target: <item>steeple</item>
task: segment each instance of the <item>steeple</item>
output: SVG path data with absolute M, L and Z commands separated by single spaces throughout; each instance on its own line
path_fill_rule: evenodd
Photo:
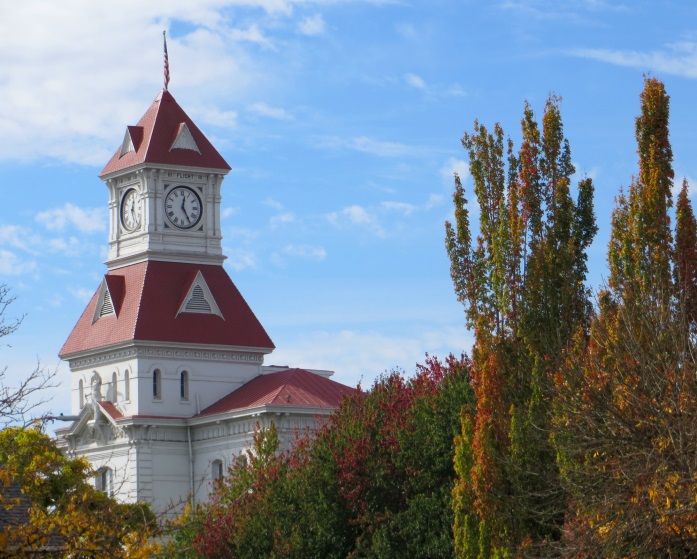
M 230 166 L 180 106 L 167 89 L 163 89 L 136 125 L 126 127 L 122 142 L 100 174 L 110 190 L 110 247 L 107 265 L 112 269 L 147 260 L 154 260 L 208 264 L 220 264 L 224 259 L 221 247 L 220 210 L 222 180 L 230 170 Z

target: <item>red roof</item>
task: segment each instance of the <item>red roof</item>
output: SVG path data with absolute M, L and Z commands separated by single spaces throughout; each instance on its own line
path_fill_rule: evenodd
M 136 126 L 129 126 L 128 130 L 135 150 L 121 155 L 121 145 L 99 175 L 102 176 L 145 163 L 218 169 L 229 171 L 230 167 L 223 158 L 178 104 L 169 91 L 163 90 L 158 96 Z M 171 149 L 179 131 L 185 123 L 201 153 L 190 149 Z
M 199 416 L 204 416 L 267 405 L 275 406 L 326 408 L 337 409 L 343 395 L 354 391 L 355 389 L 327 378 L 302 369 L 294 368 L 275 373 L 259 375 L 212 405 L 200 412 Z
M 60 352 L 60 357 L 128 341 L 159 341 L 183 343 L 193 343 L 273 349 L 274 344 L 222 266 L 156 261 L 147 261 L 109 271 L 106 277 L 117 315 L 107 315 L 93 322 L 99 293 L 99 288 L 93 296 Z M 224 318 L 211 314 L 178 312 L 199 270 L 202 275 Z
M 124 417 L 124 416 L 112 402 L 108 401 L 100 401 L 99 404 L 104 411 L 112 418 L 116 420 L 116 419 L 120 419 Z

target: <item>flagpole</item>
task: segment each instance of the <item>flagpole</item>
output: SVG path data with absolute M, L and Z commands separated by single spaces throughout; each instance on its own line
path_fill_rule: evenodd
M 166 91 L 168 90 L 168 86 L 170 79 L 169 66 L 167 46 L 166 37 L 166 30 L 163 30 L 164 48 L 164 90 Z

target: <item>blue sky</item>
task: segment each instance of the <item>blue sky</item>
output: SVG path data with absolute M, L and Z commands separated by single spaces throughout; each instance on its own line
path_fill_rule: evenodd
M 278 347 L 266 363 L 333 369 L 339 382 L 369 384 L 380 373 L 398 366 L 408 372 L 429 353 L 442 356 L 471 347 L 463 312 L 453 293 L 444 245 L 444 221 L 451 216 L 452 173 L 457 170 L 471 188 L 460 138 L 476 119 L 490 127 L 498 121 L 515 141 L 525 99 L 540 114 L 550 91 L 563 97 L 562 114 L 578 175 L 594 178 L 600 232 L 591 251 L 591 284 L 598 287 L 606 272 L 604 257 L 614 196 L 636 170 L 634 127 L 644 72 L 663 80 L 671 97 L 671 132 L 677 177 L 697 177 L 697 23 L 697 5 L 689 1 L 520 0 L 480 2 L 461 0 L 402 1 L 376 0 L 191 0 L 96 2 L 89 0 L 27 0 L 3 4 L 0 20 L 0 276 L 17 297 L 10 314 L 26 314 L 22 328 L 0 350 L 10 384 L 40 362 L 57 370 L 65 388 L 56 390 L 52 410 L 68 412 L 67 367 L 56 355 L 106 270 L 107 189 L 96 176 L 122 140 L 125 126 L 136 123 L 162 88 L 162 30 L 167 28 L 171 73 L 170 91 L 233 167 L 223 185 L 223 230 L 227 269 Z

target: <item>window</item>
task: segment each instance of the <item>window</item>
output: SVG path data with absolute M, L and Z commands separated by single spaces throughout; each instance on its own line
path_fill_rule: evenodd
M 81 410 L 84 406 L 84 383 L 82 379 L 80 379 L 79 382 L 78 386 L 79 398 L 79 407 Z
M 161 372 L 158 368 L 153 371 L 153 399 L 161 399 L 162 395 L 162 386 Z
M 130 400 L 130 375 L 129 370 L 125 370 L 124 377 L 124 397 L 126 401 Z
M 104 467 L 97 471 L 95 482 L 95 488 L 99 491 L 103 492 L 110 496 L 114 495 L 113 494 L 113 478 L 112 471 L 109 467 Z
M 222 479 L 223 475 L 223 464 L 221 460 L 217 459 L 212 462 L 212 476 L 214 480 L 218 480 Z
M 185 370 L 181 372 L 180 379 L 180 396 L 181 400 L 186 401 L 189 399 L 189 372 Z
M 112 376 L 112 402 L 115 403 L 118 401 L 118 394 L 117 377 L 117 373 L 113 371 Z

